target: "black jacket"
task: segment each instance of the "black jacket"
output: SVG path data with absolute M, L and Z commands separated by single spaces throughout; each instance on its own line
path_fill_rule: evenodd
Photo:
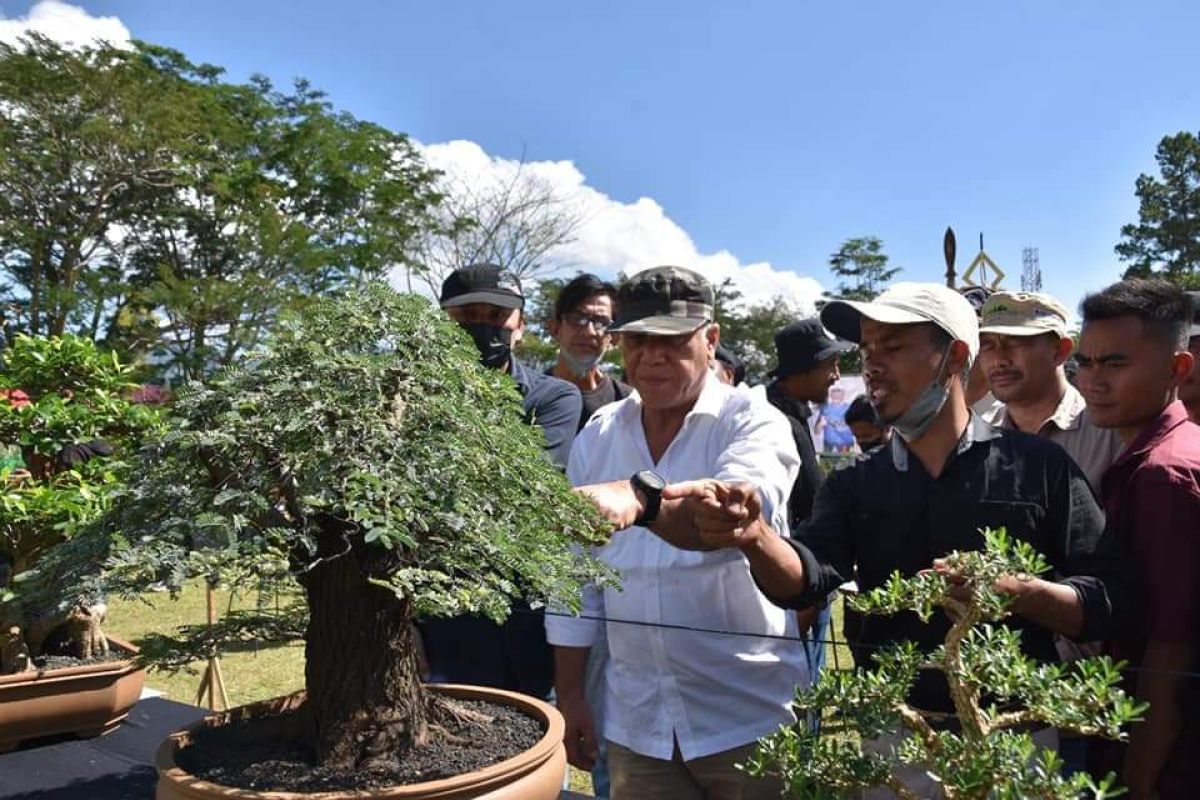
M 801 460 L 800 469 L 789 499 L 788 523 L 793 535 L 800 524 L 810 516 L 817 491 L 823 481 L 823 476 L 808 423 L 811 412 L 807 403 L 792 399 L 775 380 L 768 386 L 766 393 L 768 400 L 786 416 L 792 428 L 793 437 Z

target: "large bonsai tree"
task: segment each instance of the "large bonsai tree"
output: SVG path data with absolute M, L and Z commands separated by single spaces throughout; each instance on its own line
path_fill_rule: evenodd
M 947 559 L 948 572 L 930 572 L 907 578 L 895 573 L 887 584 L 850 601 L 851 607 L 866 614 L 892 614 L 911 610 L 927 621 L 933 613 L 948 612 L 954 621 L 940 649 L 922 654 L 911 642 L 876 653 L 874 670 L 825 671 L 816 687 L 798 691 L 794 706 L 801 721 L 809 711 L 829 714 L 829 724 L 818 734 L 803 724 L 784 728 L 763 740 L 749 767 L 752 773 L 781 775 L 789 798 L 855 796 L 860 789 L 885 785 L 905 800 L 918 797 L 900 779 L 901 768 L 915 768 L 933 775 L 947 800 L 1032 797 L 1071 800 L 1087 795 L 1099 798 L 1114 795 L 1111 776 L 1097 786 L 1087 774 L 1061 777 L 1062 762 L 1054 751 L 1038 751 L 1028 730 L 1048 726 L 1089 736 L 1124 738 L 1123 726 L 1139 718 L 1143 709 L 1119 688 L 1120 668 L 1106 657 L 1064 663 L 1037 663 L 1021 652 L 1018 632 L 996 623 L 1010 614 L 1011 598 L 993 587 L 1004 576 L 1046 573 L 1048 565 L 1027 543 L 1010 539 L 1002 530 L 984 532 L 986 545 L 982 551 L 952 553 Z M 921 668 L 944 673 L 956 713 L 957 730 L 937 726 L 905 701 Z M 863 750 L 862 741 L 900 730 L 906 737 L 894 754 Z
M 539 431 L 522 423 L 518 393 L 510 377 L 481 368 L 471 340 L 424 299 L 374 285 L 334 301 L 323 301 L 277 328 L 267 347 L 240 365 L 179 393 L 169 433 L 151 446 L 106 523 L 54 552 L 55 570 L 86 592 L 105 586 L 133 595 L 160 581 L 179 591 L 191 578 L 284 597 L 298 585 L 304 601 L 276 612 L 272 604 L 230 616 L 214 629 L 188 628 L 175 643 L 195 657 L 229 636 L 273 636 L 293 630 L 304 613 L 307 699 L 296 715 L 322 766 L 347 769 L 389 758 L 439 735 L 453 705 L 426 690 L 419 679 L 412 624 L 418 614 L 481 613 L 500 621 L 516 596 L 571 605 L 582 581 L 606 578 L 602 566 L 576 557 L 572 544 L 590 542 L 605 531 L 598 515 L 543 456 Z M 106 556 L 103 578 L 82 581 L 80 562 Z
M 159 421 L 158 413 L 150 407 L 131 402 L 134 368 L 86 339 L 67 334 L 60 337 L 19 336 L 5 352 L 0 384 L 8 398 L 0 402 L 0 444 L 20 451 L 20 466 L 0 470 L 0 674 L 30 669 L 50 634 L 64 626 L 69 630 L 69 653 L 85 658 L 106 650 L 106 641 L 100 628 L 103 608 L 60 603 L 55 583 L 44 583 L 35 568 L 44 552 L 103 515 L 128 466 L 124 459 Z

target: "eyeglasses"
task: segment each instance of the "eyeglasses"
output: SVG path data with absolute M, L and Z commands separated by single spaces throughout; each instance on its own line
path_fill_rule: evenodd
M 612 319 L 604 317 L 591 316 L 577 312 L 569 312 L 562 315 L 562 320 L 567 324 L 574 328 L 585 329 L 590 323 L 597 334 L 604 334 L 613 323 Z

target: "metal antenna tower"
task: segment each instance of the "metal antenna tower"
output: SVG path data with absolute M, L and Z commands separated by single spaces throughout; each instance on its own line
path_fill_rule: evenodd
M 1023 272 L 1021 278 L 1022 291 L 1029 292 L 1040 292 L 1042 288 L 1042 278 L 1040 268 L 1039 249 L 1035 247 L 1025 247 L 1022 251 Z

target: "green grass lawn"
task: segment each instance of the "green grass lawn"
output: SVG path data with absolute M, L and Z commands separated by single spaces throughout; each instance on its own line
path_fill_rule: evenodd
M 286 694 L 303 688 L 303 645 L 295 644 L 241 649 L 221 654 L 221 667 L 230 703 L 235 706 Z M 137 601 L 112 600 L 109 604 L 109 622 L 106 629 L 119 637 L 137 644 L 139 639 L 149 633 L 169 633 L 181 624 L 198 624 L 206 619 L 205 594 L 201 586 L 187 588 L 176 601 L 166 593 L 149 593 Z M 181 671 L 173 674 L 153 669 L 147 675 L 147 686 L 165 693 L 171 700 L 194 704 L 205 663 L 193 664 L 193 672 Z M 827 668 L 851 669 L 853 660 L 849 650 L 842 641 L 842 602 L 839 596 L 834 605 L 831 638 L 838 641 L 838 645 L 827 645 Z M 589 796 L 592 792 L 590 775 L 571 768 L 571 789 Z M 220 614 L 230 607 L 230 597 L 227 591 L 217 591 L 217 609 Z M 234 608 L 251 607 L 253 600 L 235 600 Z
M 264 647 L 251 647 L 221 654 L 221 668 L 230 703 L 235 706 L 286 694 L 303 688 L 303 644 L 297 643 Z M 178 625 L 202 623 L 206 618 L 205 592 L 201 586 L 188 586 L 175 601 L 166 593 L 148 593 L 137 601 L 112 600 L 109 604 L 107 631 L 135 644 L 148 633 L 171 633 Z M 154 669 L 148 672 L 146 686 L 164 692 L 171 700 L 194 704 L 205 662 L 197 662 L 191 671 L 181 671 L 174 674 Z M 229 609 L 230 597 L 228 591 L 216 592 L 218 614 Z M 253 599 L 242 599 L 234 608 L 252 608 Z

